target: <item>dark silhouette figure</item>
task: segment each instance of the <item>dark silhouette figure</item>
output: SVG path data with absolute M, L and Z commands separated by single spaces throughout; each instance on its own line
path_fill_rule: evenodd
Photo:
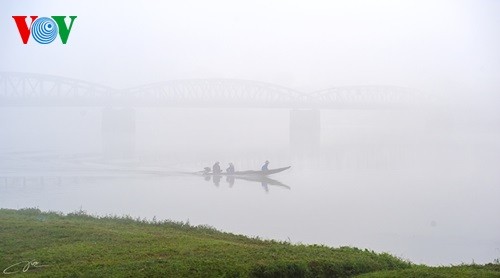
M 212 173 L 215 175 L 220 174 L 222 172 L 220 167 L 220 163 L 218 162 L 217 162 L 213 165 L 212 169 Z
M 226 170 L 226 171 L 228 174 L 232 174 L 236 171 L 235 170 L 233 163 L 229 163 L 229 166 Z
M 266 160 L 264 164 L 261 168 L 262 171 L 268 171 L 269 169 L 268 170 L 269 161 Z

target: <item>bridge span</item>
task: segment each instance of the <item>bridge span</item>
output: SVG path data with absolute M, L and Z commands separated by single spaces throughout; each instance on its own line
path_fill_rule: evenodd
M 317 153 L 319 149 L 320 135 L 320 110 L 335 109 L 374 109 L 378 110 L 397 109 L 418 109 L 429 105 L 432 101 L 428 95 L 412 89 L 394 86 L 358 86 L 330 88 L 311 93 L 306 93 L 278 85 L 257 81 L 230 79 L 200 79 L 176 80 L 139 86 L 125 89 L 117 89 L 81 80 L 51 75 L 28 73 L 0 72 L 0 107 L 103 107 L 102 124 L 103 144 L 105 149 L 117 151 L 113 149 L 133 151 L 135 131 L 135 107 L 193 107 L 216 108 L 265 108 L 290 110 L 290 146 L 299 153 Z
M 429 103 L 429 97 L 421 92 L 407 88 L 394 86 L 362 86 L 340 87 L 331 88 L 311 93 L 305 93 L 278 85 L 256 81 L 232 79 L 198 79 L 176 80 L 139 86 L 126 89 L 116 89 L 106 86 L 76 79 L 42 74 L 0 72 L 0 106 L 61 106 L 65 107 L 108 106 L 149 107 L 153 106 L 192 107 L 231 107 L 307 109 L 397 109 L 422 106 Z

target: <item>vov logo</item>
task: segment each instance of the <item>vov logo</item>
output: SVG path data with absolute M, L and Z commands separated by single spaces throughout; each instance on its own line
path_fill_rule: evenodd
M 27 44 L 31 34 L 35 41 L 41 44 L 48 44 L 53 42 L 56 38 L 58 34 L 63 44 L 66 44 L 74 22 L 77 16 L 69 16 L 70 20 L 69 28 L 66 24 L 65 20 L 66 16 L 56 16 L 46 17 L 30 16 L 31 20 L 31 24 L 29 28 L 26 20 L 27 16 L 12 16 L 16 24 L 23 43 Z

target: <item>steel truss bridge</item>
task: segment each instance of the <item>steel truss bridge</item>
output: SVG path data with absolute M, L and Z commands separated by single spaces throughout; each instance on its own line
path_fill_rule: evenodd
M 235 108 L 239 107 L 260 108 L 279 108 L 328 109 L 398 109 L 412 107 L 421 107 L 432 102 L 429 96 L 418 91 L 403 87 L 389 86 L 369 86 L 337 87 L 306 94 L 296 90 L 264 82 L 230 79 L 201 79 L 177 80 L 146 85 L 120 90 L 80 80 L 50 75 L 26 73 L 0 72 L 0 106 L 58 106 L 62 107 L 105 106 L 120 106 L 143 107 L 161 106 L 184 107 L 220 107 Z

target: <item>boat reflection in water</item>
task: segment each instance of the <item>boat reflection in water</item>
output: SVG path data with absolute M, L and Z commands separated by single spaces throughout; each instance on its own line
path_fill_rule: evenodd
M 266 192 L 269 192 L 269 185 L 278 186 L 283 188 L 290 189 L 290 187 L 276 180 L 266 177 L 269 175 L 278 173 L 289 169 L 291 167 L 287 167 L 262 171 L 242 171 L 231 173 L 216 173 L 218 174 L 210 173 L 206 173 L 200 172 L 196 173 L 203 176 L 206 181 L 212 180 L 215 186 L 220 186 L 220 182 L 224 176 L 226 181 L 231 189 L 234 185 L 236 180 L 241 180 L 261 183 L 261 185 Z
M 231 189 L 237 180 L 241 180 L 260 183 L 263 189 L 267 192 L 269 192 L 269 186 L 275 186 L 287 189 L 292 189 L 288 185 L 284 184 L 277 180 L 269 178 L 265 176 L 225 176 L 225 181 Z M 204 181 L 208 181 L 212 180 L 214 185 L 218 187 L 220 184 L 223 177 L 222 175 L 203 175 Z

